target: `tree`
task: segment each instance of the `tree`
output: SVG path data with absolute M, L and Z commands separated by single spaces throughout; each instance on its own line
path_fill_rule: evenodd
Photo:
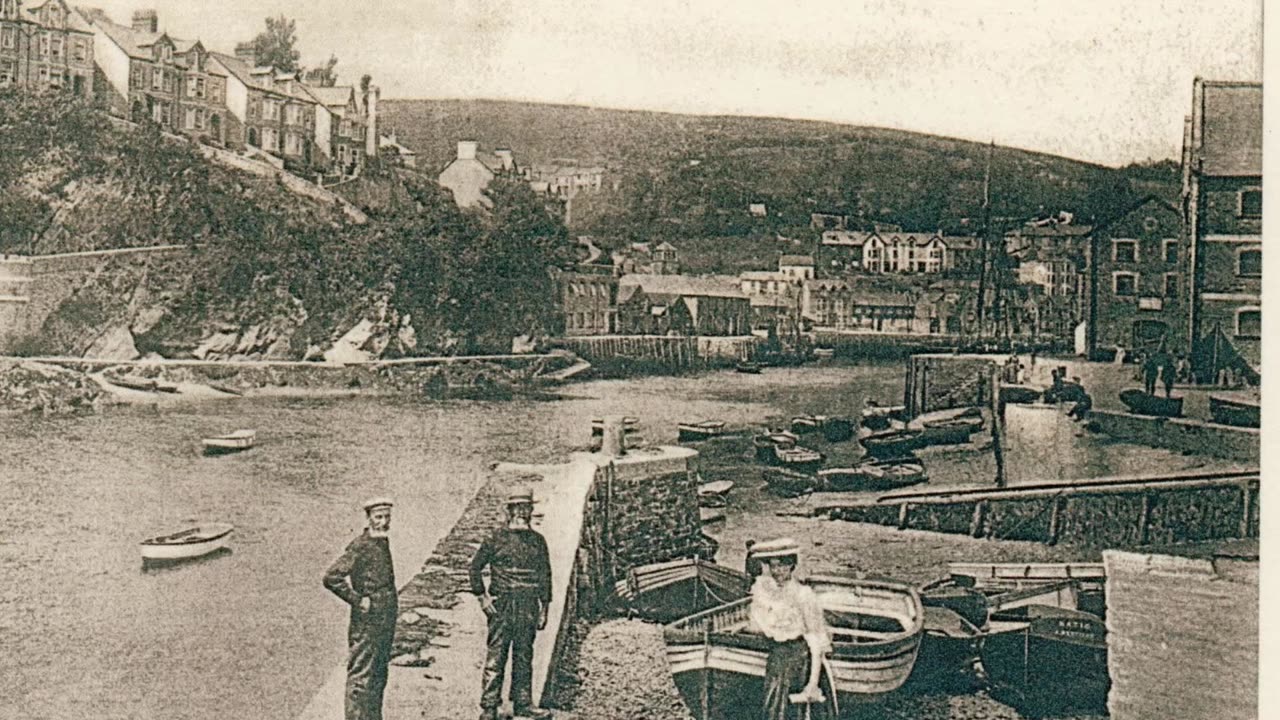
M 265 18 L 266 29 L 254 38 L 255 63 L 260 66 L 271 66 L 280 71 L 288 73 L 297 71 L 300 54 L 296 48 L 296 21 L 282 16 Z
M 337 76 L 334 69 L 338 62 L 337 57 L 331 54 L 329 58 L 322 67 L 312 68 L 305 71 L 303 77 L 306 83 L 322 87 L 334 87 L 337 83 Z

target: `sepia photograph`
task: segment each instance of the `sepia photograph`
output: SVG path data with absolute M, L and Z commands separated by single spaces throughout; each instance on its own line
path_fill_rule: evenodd
M 538 0 L 0 0 L 0 719 L 26 720 L 1256 720 L 1269 714 L 1260 616 L 1263 328 L 1263 0 Z

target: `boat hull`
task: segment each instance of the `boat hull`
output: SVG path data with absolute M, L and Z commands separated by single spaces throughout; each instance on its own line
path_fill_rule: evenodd
M 791 498 L 810 493 L 816 489 L 819 481 L 815 476 L 786 469 L 780 468 L 763 471 L 763 475 L 770 491 L 780 497 Z
M 1215 423 L 1248 428 L 1260 428 L 1261 421 L 1259 404 L 1255 402 L 1250 402 L 1228 398 L 1216 395 L 1209 395 L 1209 401 L 1210 413 Z
M 845 418 L 830 418 L 823 424 L 822 433 L 826 441 L 834 443 L 847 441 L 853 438 L 854 434 L 853 422 Z
M 1132 414 L 1160 417 L 1182 417 L 1183 401 L 1182 397 L 1167 398 L 1148 394 L 1143 391 L 1134 389 L 1128 389 L 1120 392 L 1119 398 L 1129 409 Z
M 256 433 L 249 431 L 239 431 L 228 435 L 202 439 L 203 452 L 207 455 L 217 455 L 243 451 L 252 448 L 256 442 Z
M 744 572 L 699 559 L 685 558 L 678 560 L 633 568 L 615 587 L 615 597 L 632 614 L 651 621 L 669 623 L 687 615 L 741 599 L 749 593 L 751 580 Z
M 738 373 L 749 374 L 760 374 L 762 370 L 762 366 L 754 363 L 740 363 L 735 366 L 735 368 Z
M 982 643 L 981 656 L 983 667 L 991 682 L 996 696 L 1006 700 L 1025 713 L 1036 715 L 1054 714 L 1070 710 L 1105 710 L 1110 683 L 1107 666 L 1106 630 L 1103 622 L 1087 613 L 1055 610 L 1052 616 L 1033 617 L 1025 622 L 993 622 Z
M 860 438 L 860 442 L 868 454 L 876 458 L 884 458 L 901 457 L 910 454 L 922 445 L 921 439 L 922 433 L 917 431 L 891 431 L 881 434 L 873 434 Z
M 192 541 L 180 541 L 162 542 L 159 538 L 143 541 L 140 545 L 140 551 L 144 563 L 181 561 L 202 557 L 226 548 L 233 529 L 231 525 L 217 525 L 194 529 L 201 535 L 199 539 Z
M 704 424 L 680 424 L 678 427 L 678 440 L 681 442 L 695 442 L 704 441 L 722 435 L 724 431 L 724 423 L 708 423 Z

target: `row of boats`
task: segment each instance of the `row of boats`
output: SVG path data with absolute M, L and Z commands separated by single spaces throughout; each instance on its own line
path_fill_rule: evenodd
M 1215 423 L 1237 427 L 1260 428 L 1261 415 L 1260 400 L 1254 395 L 1243 392 L 1211 394 L 1209 398 L 1209 409 L 1211 418 Z M 1140 389 L 1130 388 L 1119 392 L 1119 398 L 1132 413 L 1146 416 L 1176 418 L 1183 416 L 1183 396 L 1159 396 Z
M 947 578 L 919 587 L 887 579 L 824 575 L 805 580 L 817 595 L 831 631 L 833 648 L 824 667 L 825 680 L 841 704 L 860 703 L 898 691 L 914 678 L 927 687 L 938 687 L 938 678 L 963 677 L 986 684 L 1003 698 L 1021 708 L 1034 711 L 1104 708 L 1108 688 L 1104 594 L 1105 572 L 1100 564 L 995 564 L 951 563 Z M 746 717 L 758 703 L 771 642 L 748 629 L 751 579 L 746 573 L 702 559 L 686 558 L 632 569 L 615 587 L 616 601 L 631 614 L 666 623 L 663 633 L 669 669 L 686 703 L 699 719 Z

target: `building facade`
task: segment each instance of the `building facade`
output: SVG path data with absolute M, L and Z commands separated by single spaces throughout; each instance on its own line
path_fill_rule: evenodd
M 348 175 L 356 174 L 365 163 L 367 129 L 366 120 L 357 97 L 357 90 L 351 86 L 321 87 L 303 84 L 300 89 L 314 100 L 316 164 L 325 165 L 333 174 Z
M 569 337 L 613 334 L 617 332 L 618 296 L 618 279 L 613 275 L 611 267 L 606 266 L 588 273 L 580 267 L 575 271 L 558 271 L 554 273 L 565 336 Z
M 1184 134 L 1183 169 L 1184 226 L 1190 247 L 1189 270 L 1192 280 L 1188 319 L 1194 362 L 1201 366 L 1210 354 L 1203 345 L 1211 339 L 1225 336 L 1247 363 L 1257 368 L 1261 361 L 1262 215 L 1262 83 L 1218 82 L 1198 78 L 1194 81 L 1192 112 Z
M 296 75 L 280 73 L 269 67 L 254 67 L 245 46 L 237 46 L 238 57 L 219 53 L 209 54 L 211 69 L 226 76 L 227 144 L 238 149 L 256 149 L 282 161 L 287 161 L 301 168 L 321 167 L 326 161 L 315 152 L 317 102 L 302 86 Z
M 84 16 L 94 30 L 95 91 L 101 103 L 111 114 L 137 122 L 150 122 L 170 130 L 175 129 L 179 115 L 178 101 L 185 72 L 174 40 L 165 33 L 159 32 L 157 14 L 149 10 L 134 12 L 130 26 L 119 25 L 99 10 L 84 10 Z
M 62 0 L 48 0 L 25 7 L 22 0 L 0 0 L 0 87 L 13 86 L 34 92 L 60 91 L 88 100 L 94 99 L 94 33 L 88 23 Z
M 939 233 L 907 233 L 897 232 L 829 230 L 823 233 L 821 242 L 823 249 L 832 254 L 833 258 L 855 268 L 872 273 L 939 273 L 955 266 L 954 258 L 948 252 L 948 241 Z
M 200 41 L 189 43 L 178 43 L 177 66 L 181 68 L 180 82 L 176 100 L 175 129 L 183 134 L 201 141 L 220 146 L 226 145 L 226 90 L 227 76 L 211 62 L 210 54 Z
M 618 331 L 623 334 L 729 336 L 750 334 L 752 325 L 752 312 L 749 298 L 728 281 L 675 275 L 626 275 L 619 279 L 618 304 Z
M 1162 345 L 1171 352 L 1184 352 L 1188 343 L 1187 316 L 1189 282 L 1186 274 L 1189 245 L 1183 237 L 1181 215 L 1177 208 L 1157 198 L 1147 198 L 1114 220 L 1099 227 L 1090 235 L 1087 256 L 1088 269 L 1086 334 L 1088 351 L 1091 356 L 1113 348 L 1156 350 Z

